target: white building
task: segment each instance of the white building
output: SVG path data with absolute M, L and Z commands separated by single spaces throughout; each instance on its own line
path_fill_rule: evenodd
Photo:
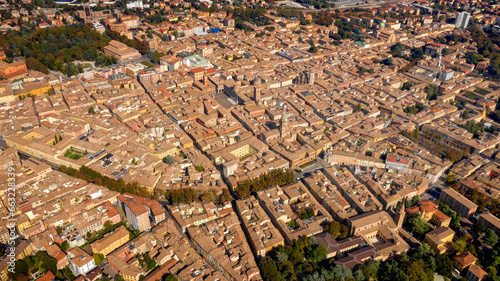
M 455 26 L 463 29 L 467 28 L 469 23 L 470 17 L 470 13 L 466 12 L 462 12 L 458 14 L 456 18 Z
M 92 270 L 96 267 L 93 257 L 88 254 L 79 247 L 75 247 L 68 252 L 67 257 L 70 264 L 70 268 L 72 272 L 75 276 L 84 275 Z
M 144 5 L 142 1 L 132 1 L 134 2 L 130 2 L 126 4 L 127 8 L 127 9 L 131 9 L 138 8 L 143 9 L 144 7 Z

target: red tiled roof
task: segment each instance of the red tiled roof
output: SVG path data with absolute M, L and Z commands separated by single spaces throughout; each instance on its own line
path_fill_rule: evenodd
M 470 265 L 472 264 L 478 260 L 474 255 L 467 251 L 465 251 L 455 257 L 454 259 L 463 266 L 465 267 Z

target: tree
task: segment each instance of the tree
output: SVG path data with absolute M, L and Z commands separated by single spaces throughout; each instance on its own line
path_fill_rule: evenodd
M 163 162 L 169 165 L 173 164 L 175 161 L 173 157 L 171 156 L 167 156 L 163 158 Z
M 222 193 L 220 197 L 220 201 L 223 202 L 227 202 L 231 201 L 232 197 L 227 188 L 224 188 L 222 191 Z
M 465 238 L 459 237 L 461 238 L 459 238 L 452 242 L 452 246 L 453 250 L 457 253 L 461 253 L 465 250 L 467 246 L 467 242 L 466 242 Z
M 316 245 L 313 247 L 309 247 L 307 252 L 306 254 L 307 258 L 313 262 L 314 263 L 318 263 L 326 258 L 329 249 L 322 245 Z
M 61 227 L 59 226 L 57 226 L 56 229 L 56 231 L 59 235 L 62 234 L 62 230 L 63 231 Z
M 89 114 L 93 114 L 94 116 L 95 112 L 94 108 L 92 105 L 90 108 L 89 106 L 88 112 Z
M 93 253 L 94 262 L 96 266 L 99 266 L 104 259 L 105 259 L 104 255 L 99 253 L 95 253 L 94 255 Z
M 157 53 L 156 53 L 152 55 L 152 61 L 156 63 L 159 63 L 161 58 L 161 57 L 165 56 L 165 53 L 161 52 Z
M 427 86 L 426 86 L 424 90 L 427 94 L 426 99 L 429 100 L 436 100 L 439 95 L 440 95 L 439 93 L 438 86 L 431 84 Z
M 498 243 L 499 239 L 499 236 L 491 229 L 487 229 L 485 234 L 484 241 L 486 243 L 492 246 L 494 246 Z
M 68 242 L 66 240 L 61 244 L 61 248 L 63 251 L 67 251 L 65 250 L 69 249 L 70 246 Z
M 410 81 L 406 81 L 402 84 L 401 89 L 402 91 L 409 90 L 413 85 Z
M 313 42 L 308 50 L 308 52 L 312 53 L 316 53 L 318 50 L 318 49 Z
M 113 228 L 113 224 L 110 220 L 106 220 L 104 224 L 105 231 L 108 232 L 112 230 Z
M 426 264 L 422 261 L 413 261 L 415 262 L 411 262 L 404 265 L 403 269 L 407 276 L 409 281 L 432 281 L 428 279 L 427 274 L 423 265 Z
M 423 237 L 424 234 L 429 231 L 429 226 L 421 217 L 420 213 L 418 212 L 408 217 L 406 224 L 410 230 L 412 232 L 417 235 L 421 237 Z
M 340 233 L 340 223 L 334 220 L 335 221 L 333 221 L 325 227 L 325 231 L 326 231 L 336 240 Z
M 165 279 L 165 281 L 178 281 L 178 278 L 176 276 L 172 275 L 168 275 Z
M 469 112 L 468 110 L 464 110 L 461 115 L 462 120 L 463 119 L 467 119 L 469 116 Z
M 454 174 L 450 173 L 445 177 L 445 182 L 448 184 L 450 184 L 454 182 L 455 176 Z
M 452 278 L 453 274 L 454 267 L 453 263 L 450 259 L 446 254 L 439 254 L 436 258 L 436 272 L 446 277 L 451 278 Z
M 195 165 L 195 170 L 198 172 L 203 172 L 204 170 L 204 168 L 202 166 L 198 165 L 196 167 Z
M 343 281 L 348 279 L 352 279 L 353 277 L 352 271 L 346 267 L 342 265 L 337 265 L 333 268 L 332 272 L 334 276 L 339 278 L 339 280 Z
M 275 261 L 269 256 L 264 256 L 259 262 L 259 267 L 261 274 L 262 277 L 264 281 L 284 281 L 284 279 L 281 274 L 281 273 L 278 269 Z
M 22 274 L 27 274 L 29 269 L 29 268 L 26 263 L 22 260 L 17 260 L 14 265 L 15 270 L 11 271 L 8 271 L 7 276 L 12 280 L 17 280 L 19 275 Z

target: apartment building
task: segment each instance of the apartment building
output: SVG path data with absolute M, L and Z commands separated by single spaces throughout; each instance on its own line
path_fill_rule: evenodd
M 93 253 L 98 253 L 104 255 L 105 257 L 110 253 L 130 240 L 130 234 L 126 228 L 122 225 L 117 228 L 111 233 L 107 233 L 100 239 L 90 244 L 92 249 Z
M 441 194 L 439 200 L 443 203 L 447 205 L 453 210 L 461 214 L 463 217 L 467 217 L 477 211 L 477 205 L 456 191 L 450 188 L 445 188 L 447 189 L 442 189 Z
M 131 223 L 133 228 L 142 232 L 151 229 L 148 212 L 147 208 L 142 205 L 134 200 L 126 198 L 122 194 L 118 198 L 126 215 L 128 221 Z
M 70 268 L 72 272 L 75 276 L 84 275 L 89 272 L 96 267 L 93 257 L 91 256 L 80 248 L 79 247 L 75 247 L 68 252 L 67 257 L 70 264 Z
M 479 223 L 485 223 L 486 225 L 486 229 L 492 229 L 498 235 L 500 235 L 500 219 L 495 216 L 489 212 L 485 211 L 486 212 L 481 213 L 479 219 Z
M 439 210 L 437 205 L 431 201 L 426 200 L 418 203 L 419 205 L 406 209 L 407 214 L 412 214 L 419 213 L 422 219 L 427 222 L 431 221 L 434 226 L 441 227 L 448 227 L 452 219 L 446 215 Z
M 425 235 L 425 237 L 424 242 L 428 244 L 433 248 L 436 253 L 442 254 L 446 252 L 447 250 L 447 245 L 452 242 L 453 238 L 454 238 L 455 232 L 449 228 L 447 227 L 440 227 L 431 231 Z

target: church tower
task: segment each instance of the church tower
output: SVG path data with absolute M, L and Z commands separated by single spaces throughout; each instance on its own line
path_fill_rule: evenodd
M 287 126 L 288 120 L 285 113 L 282 114 L 280 121 L 280 138 L 284 138 L 286 136 L 287 132 Z
M 256 104 L 259 105 L 261 104 L 261 90 L 258 86 L 254 86 L 254 99 Z
M 312 70 L 309 70 L 308 75 L 308 79 L 309 85 L 314 85 L 315 79 L 315 74 L 314 70 L 310 69 Z
M 400 229 L 402 227 L 405 217 L 406 214 L 405 209 L 405 201 L 402 201 L 402 205 L 400 209 L 396 214 L 394 220 L 397 227 L 397 229 Z

